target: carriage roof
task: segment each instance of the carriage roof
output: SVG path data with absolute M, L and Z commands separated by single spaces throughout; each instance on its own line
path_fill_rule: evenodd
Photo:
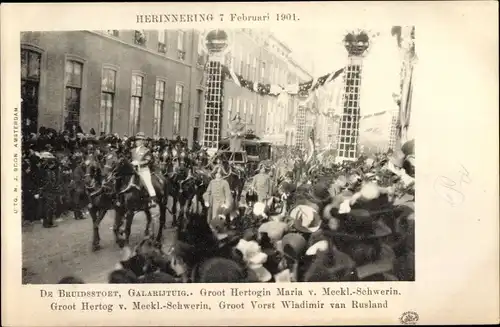
M 268 145 L 272 143 L 265 141 L 264 141 L 257 139 L 242 139 L 242 144 L 245 145 Z M 225 139 L 221 139 L 219 142 L 220 145 L 229 145 L 230 141 L 230 138 L 223 138 Z

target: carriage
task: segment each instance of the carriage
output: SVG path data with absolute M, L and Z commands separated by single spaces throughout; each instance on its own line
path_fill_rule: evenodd
M 242 145 L 243 151 L 239 152 L 235 152 L 234 159 L 237 155 L 239 165 L 242 164 L 246 167 L 247 171 L 250 175 L 254 174 L 258 167 L 261 162 L 271 159 L 271 143 L 260 140 L 259 138 L 253 135 L 251 136 L 247 135 L 242 141 Z M 230 142 L 230 138 L 224 138 L 219 143 L 219 148 L 223 153 L 225 152 L 231 154 L 229 150 Z M 234 160 L 230 160 L 231 162 Z

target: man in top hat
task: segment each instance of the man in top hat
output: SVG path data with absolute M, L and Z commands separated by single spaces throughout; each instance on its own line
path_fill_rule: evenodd
M 139 176 L 141 180 L 145 186 L 150 196 L 150 205 L 155 207 L 156 203 L 156 194 L 151 178 L 151 173 L 149 167 L 152 157 L 150 150 L 143 144 L 145 137 L 144 133 L 140 132 L 135 136 L 135 143 L 136 147 L 132 149 L 131 153 L 132 165 L 134 165 Z M 125 192 L 130 189 L 133 185 L 133 178 L 128 186 L 123 192 Z
M 203 198 L 206 206 L 210 208 L 208 214 L 208 222 L 210 222 L 213 218 L 217 216 L 218 211 L 220 207 L 226 208 L 230 208 L 232 201 L 232 196 L 229 184 L 226 180 L 225 181 L 222 177 L 221 171 L 220 170 L 216 172 L 215 179 L 210 182 L 205 193 L 203 194 Z
M 108 174 L 118 161 L 119 160 L 118 151 L 118 146 L 114 137 L 110 136 L 111 137 L 107 137 L 106 141 L 108 142 L 106 146 L 108 151 L 105 158 L 104 173 L 104 174 Z
M 57 227 L 54 223 L 55 209 L 58 185 L 56 170 L 56 158 L 51 154 L 47 152 L 43 152 L 41 155 L 41 159 L 43 162 L 43 174 L 40 176 L 41 180 L 39 192 L 34 196 L 37 200 L 43 197 L 43 201 L 39 201 L 40 209 L 39 207 L 40 216 L 42 216 L 43 222 L 43 227 L 46 228 Z
M 251 186 L 251 187 L 256 193 L 258 197 L 258 201 L 261 202 L 266 200 L 270 195 L 272 191 L 272 182 L 270 176 L 266 173 L 266 169 L 262 165 L 258 174 L 254 176 Z
M 86 198 L 85 193 L 85 182 L 84 180 L 85 176 L 85 172 L 83 166 L 83 154 L 78 148 L 73 155 L 73 169 L 72 182 L 70 190 L 71 196 L 73 200 L 74 210 L 75 219 L 77 220 L 86 218 L 83 215 L 82 211 L 84 208 Z

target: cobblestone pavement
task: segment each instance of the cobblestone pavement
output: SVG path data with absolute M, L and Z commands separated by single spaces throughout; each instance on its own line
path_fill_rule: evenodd
M 106 283 L 108 274 L 114 267 L 121 257 L 121 250 L 115 242 L 112 227 L 114 219 L 114 212 L 110 210 L 100 224 L 101 249 L 96 252 L 91 252 L 92 232 L 92 221 L 88 213 L 85 220 L 75 220 L 71 214 L 61 218 L 56 228 L 43 228 L 40 222 L 34 223 L 23 227 L 22 237 L 23 269 L 22 275 L 23 283 L 36 284 L 55 284 L 63 277 L 73 275 L 80 277 L 87 283 Z M 139 213 L 134 216 L 130 241 L 131 245 L 137 244 L 143 236 L 146 220 L 144 213 Z M 171 226 L 171 216 L 167 212 L 167 228 L 164 232 L 164 246 L 169 247 L 173 241 L 173 230 Z

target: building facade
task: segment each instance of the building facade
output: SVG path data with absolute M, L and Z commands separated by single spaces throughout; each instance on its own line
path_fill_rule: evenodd
M 299 106 L 299 99 L 295 96 L 287 95 L 277 96 L 262 96 L 246 88 L 239 86 L 230 79 L 225 79 L 224 84 L 223 116 L 220 133 L 221 137 L 227 136 L 230 122 L 238 113 L 246 125 L 247 131 L 252 130 L 258 136 L 277 145 L 295 145 L 296 118 Z M 291 50 L 266 29 L 237 29 L 231 31 L 232 35 L 231 49 L 225 56 L 224 64 L 233 69 L 235 73 L 248 80 L 263 83 L 277 84 L 285 87 L 290 84 L 306 81 L 312 77 L 290 58 Z
M 164 137 L 171 138 L 177 135 L 188 138 L 190 142 L 201 137 L 199 128 L 203 110 L 203 68 L 205 59 L 199 48 L 199 34 L 194 30 L 109 30 L 101 31 L 25 32 L 21 34 L 21 76 L 23 107 L 23 122 L 28 132 L 36 131 L 41 125 L 59 130 L 77 124 L 87 133 L 92 127 L 97 133 L 117 133 L 121 135 L 132 135 L 140 131 L 151 137 Z
M 359 122 L 359 137 L 360 153 L 370 154 L 371 153 L 386 151 L 390 148 L 391 144 L 392 121 L 396 112 L 386 111 L 382 111 L 377 113 L 369 114 L 361 116 Z
M 332 149 L 335 143 L 338 129 L 338 118 L 337 114 L 342 111 L 343 79 L 341 75 L 339 78 L 324 85 L 316 90 L 317 96 L 317 109 L 316 129 L 317 147 L 320 149 Z

